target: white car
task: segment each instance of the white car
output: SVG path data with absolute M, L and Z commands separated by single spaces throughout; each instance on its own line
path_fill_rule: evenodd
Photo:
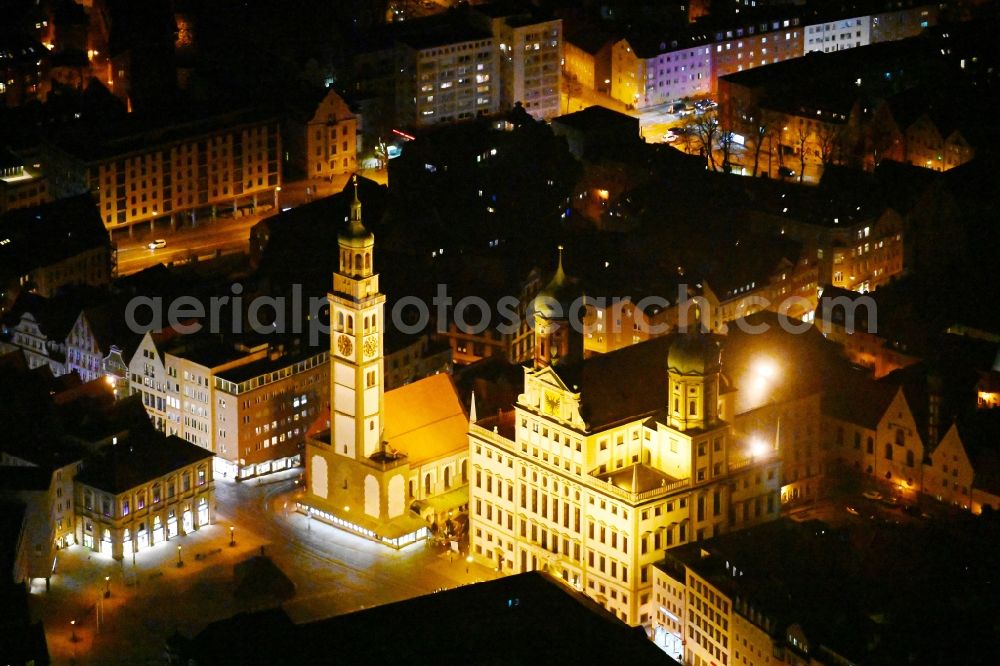
M 147 247 L 151 250 L 156 250 L 154 249 L 162 248 L 166 246 L 166 239 L 156 239 L 148 243 Z

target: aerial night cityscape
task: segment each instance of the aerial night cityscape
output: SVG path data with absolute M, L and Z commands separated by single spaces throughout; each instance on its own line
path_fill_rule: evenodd
M 91 664 L 476 664 L 754 666 L 994 665 L 1000 661 L 1000 6 L 989 0 L 3 0 L 0 20 L 0 665 Z

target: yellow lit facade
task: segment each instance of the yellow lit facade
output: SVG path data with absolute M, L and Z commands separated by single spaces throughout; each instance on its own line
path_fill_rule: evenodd
M 339 236 L 339 269 L 334 275 L 332 292 L 328 296 L 331 323 L 330 376 L 330 409 L 327 417 L 321 416 L 308 435 L 305 444 L 306 493 L 298 508 L 311 516 L 397 549 L 423 538 L 466 508 L 468 471 L 466 437 L 468 419 L 448 375 L 437 374 L 385 393 L 384 388 L 384 295 L 379 292 L 378 274 L 373 271 L 374 236 L 363 227 L 356 187 L 348 229 Z
M 167 219 L 175 224 L 245 207 L 272 206 L 281 183 L 280 163 L 281 143 L 278 123 L 270 120 L 251 120 L 238 115 L 211 119 L 202 123 L 164 128 L 136 137 L 126 137 L 120 141 L 110 141 L 99 149 L 46 145 L 46 162 L 52 177 L 52 191 L 58 197 L 89 190 L 97 202 L 102 221 L 109 230 L 128 228 L 135 224 Z
M 525 370 L 525 387 L 513 411 L 470 423 L 470 544 L 474 558 L 507 574 L 544 568 L 587 594 L 630 625 L 651 624 L 652 564 L 660 558 L 664 549 L 778 517 L 778 463 L 770 450 L 754 460 L 723 417 L 728 414 L 727 399 L 720 395 L 718 364 L 699 369 L 698 351 L 672 351 L 666 363 L 671 340 L 662 338 L 584 361 L 581 371 L 545 366 Z M 646 368 L 632 379 L 651 395 L 626 401 L 611 413 L 593 403 L 607 386 L 629 381 L 629 368 Z M 655 395 L 655 383 L 642 383 L 661 370 L 662 398 Z
M 333 176 L 355 172 L 357 164 L 357 119 L 345 102 L 336 92 L 330 89 L 306 127 L 307 173 L 309 178 L 329 178 Z

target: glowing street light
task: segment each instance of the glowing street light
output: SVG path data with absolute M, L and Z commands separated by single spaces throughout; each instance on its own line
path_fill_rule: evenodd
M 230 533 L 230 541 L 229 545 L 230 547 L 234 547 L 236 545 L 235 540 L 235 527 L 231 525 L 229 529 Z
M 71 633 L 70 642 L 75 643 L 79 641 L 79 639 L 75 633 L 75 629 L 76 619 L 70 621 L 71 627 Z
M 180 546 L 177 546 L 177 554 L 178 558 L 176 567 L 180 568 L 184 566 L 184 564 L 182 558 L 182 546 L 178 545 Z
M 111 594 L 110 587 L 110 576 L 105 576 L 106 589 L 105 590 L 104 597 L 106 598 L 110 598 Z

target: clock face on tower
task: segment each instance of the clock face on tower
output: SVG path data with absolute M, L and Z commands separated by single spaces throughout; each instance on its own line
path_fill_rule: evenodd
M 341 355 L 348 356 L 352 353 L 353 345 L 349 337 L 345 335 L 338 336 L 337 344 L 337 348 Z
M 375 356 L 378 350 L 378 341 L 377 336 L 372 335 L 367 337 L 364 341 L 363 345 L 364 357 L 369 358 Z

